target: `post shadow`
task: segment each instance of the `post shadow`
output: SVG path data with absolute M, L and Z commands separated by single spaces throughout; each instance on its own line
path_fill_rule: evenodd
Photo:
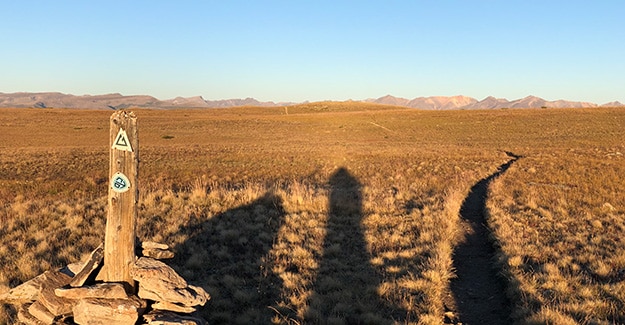
M 370 255 L 367 249 L 362 222 L 363 218 L 362 203 L 362 186 L 359 182 L 347 169 L 342 167 L 332 174 L 329 180 L 330 191 L 327 231 L 323 246 L 323 251 L 316 280 L 313 285 L 313 293 L 309 299 L 309 308 L 305 316 L 305 322 L 323 324 L 340 322 L 348 324 L 360 324 L 365 323 L 388 324 L 401 319 L 405 313 L 381 300 L 377 292 L 382 279 L 370 263 Z
M 279 300 L 282 281 L 277 275 L 273 273 L 265 258 L 276 240 L 278 232 L 285 219 L 285 214 L 281 198 L 269 192 L 251 203 L 228 210 L 209 219 L 198 216 L 191 222 L 181 227 L 176 235 L 185 235 L 189 237 L 184 243 L 175 248 L 176 256 L 173 262 L 189 274 L 183 274 L 189 282 L 202 286 L 212 297 L 204 307 L 200 307 L 198 313 L 212 324 L 250 323 L 259 324 L 271 323 L 270 319 L 275 314 L 267 307 Z

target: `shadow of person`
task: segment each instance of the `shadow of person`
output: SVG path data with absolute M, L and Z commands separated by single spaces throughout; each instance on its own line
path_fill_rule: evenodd
M 380 276 L 373 268 L 370 263 L 370 255 L 367 248 L 362 221 L 363 217 L 361 183 L 345 168 L 339 168 L 329 179 L 330 191 L 329 206 L 326 236 L 324 240 L 322 257 L 319 266 L 317 277 L 313 286 L 313 293 L 309 299 L 309 307 L 305 314 L 305 321 L 318 324 L 338 323 L 355 324 L 371 323 L 380 324 L 391 323 L 399 318 L 397 311 L 383 302 L 377 293 L 377 289 L 381 282 Z
M 181 270 L 183 276 L 191 283 L 202 286 L 211 295 L 211 299 L 198 313 L 212 324 L 264 324 L 271 323 L 271 317 L 275 314 L 267 307 L 275 303 L 279 298 L 282 283 L 280 278 L 271 271 L 267 256 L 274 243 L 285 216 L 281 198 L 271 193 L 265 193 L 263 196 L 246 205 L 240 206 L 207 219 L 205 211 L 201 211 L 188 223 L 182 226 L 175 235 L 189 237 L 186 241 L 175 249 L 177 255 L 172 262 Z

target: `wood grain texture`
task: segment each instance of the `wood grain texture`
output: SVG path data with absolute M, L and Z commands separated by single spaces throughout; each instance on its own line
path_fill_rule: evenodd
M 128 290 L 134 291 L 135 287 L 134 281 L 130 275 L 130 270 L 135 261 L 135 248 L 138 190 L 137 182 L 138 178 L 138 133 L 136 116 L 131 112 L 120 111 L 113 113 L 110 119 L 110 156 L 108 210 L 105 240 L 104 265 L 100 275 L 105 282 L 123 282 Z M 115 189 L 113 177 L 118 173 L 125 175 L 130 184 L 128 190 L 121 192 Z M 131 150 L 121 150 L 115 145 L 121 130 L 125 131 Z

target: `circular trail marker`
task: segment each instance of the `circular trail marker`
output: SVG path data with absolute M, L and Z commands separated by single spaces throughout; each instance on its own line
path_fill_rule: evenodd
M 111 179 L 111 188 L 114 192 L 119 193 L 123 193 L 129 190 L 131 185 L 129 179 L 122 173 L 118 172 L 116 173 L 115 173 Z

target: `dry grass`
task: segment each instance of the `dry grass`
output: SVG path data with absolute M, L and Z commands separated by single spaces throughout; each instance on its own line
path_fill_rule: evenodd
M 530 157 L 521 160 L 511 168 L 506 176 L 493 184 L 489 206 L 491 224 L 502 247 L 502 260 L 513 285 L 510 292 L 518 298 L 517 318 L 541 322 L 561 323 L 560 319 L 573 319 L 581 323 L 625 323 L 625 246 L 622 239 L 625 229 L 625 184 L 622 177 L 625 173 L 625 160 L 621 158 L 611 158 L 602 154 L 572 152 L 556 156 Z
M 587 114 L 565 118 L 544 131 L 552 136 L 537 144 L 537 148 L 527 149 L 528 155 L 512 166 L 505 176 L 495 181 L 491 187 L 488 204 L 490 218 L 489 222 L 501 247 L 500 262 L 509 281 L 509 293 L 515 303 L 515 317 L 520 323 L 577 324 L 604 324 L 625 323 L 625 244 L 622 239 L 625 232 L 625 182 L 624 132 L 622 127 L 625 120 L 621 111 L 603 117 Z M 541 149 L 538 145 L 546 145 L 550 142 L 550 149 Z
M 608 295 L 596 288 L 615 288 L 623 282 L 615 277 L 622 243 L 617 239 L 623 214 L 622 194 L 623 159 L 619 156 L 601 156 L 615 149 L 625 152 L 616 139 L 622 136 L 623 112 L 616 110 L 577 110 L 429 112 L 353 103 L 316 103 L 299 107 L 169 111 L 137 110 L 141 148 L 139 237 L 174 245 L 177 255 L 171 263 L 189 282 L 203 286 L 214 298 L 199 312 L 212 323 L 390 323 L 440 324 L 443 320 L 443 296 L 453 275 L 451 254 L 457 238 L 458 210 L 469 188 L 508 159 L 502 149 L 527 155 L 492 187 L 491 221 L 503 249 L 502 259 L 514 263 L 534 280 L 542 272 L 557 280 L 568 272 L 558 258 L 530 271 L 525 255 L 518 257 L 504 243 L 515 242 L 517 234 L 554 227 L 554 223 L 530 224 L 519 207 L 527 206 L 562 224 L 551 233 L 563 232 L 572 225 L 600 237 L 591 249 L 583 247 L 568 252 L 582 271 L 586 267 L 610 283 L 580 287 L 567 280 L 550 283 L 550 292 Z M 0 285 L 6 290 L 45 270 L 78 260 L 104 239 L 108 154 L 108 112 L 57 110 L 0 110 L 0 151 L 0 220 L 5 226 L 0 231 Z M 522 288 L 510 290 L 527 298 L 517 306 L 527 320 L 556 319 L 615 319 L 602 316 L 623 317 L 618 312 L 602 311 L 578 299 L 577 309 L 586 312 L 581 318 L 556 299 L 537 300 Z M 578 196 L 552 201 L 562 189 L 539 184 L 587 184 Z M 501 232 L 500 215 L 506 215 L 525 228 L 523 232 Z M 555 239 L 543 240 L 538 248 L 558 250 Z M 602 306 L 618 307 L 624 300 L 611 291 L 614 298 Z M 598 193 L 592 204 L 581 200 L 586 193 Z M 5 308 L 0 323 L 11 321 L 11 311 Z M 573 172 L 585 171 L 590 183 L 578 179 Z M 595 252 L 611 258 L 590 260 Z M 588 165 L 605 175 L 597 178 Z M 595 154 L 589 147 L 604 150 Z
M 442 296 L 451 275 L 451 255 L 458 209 L 468 185 L 464 180 L 478 177 L 471 173 L 465 174 L 448 170 L 435 173 L 429 169 L 408 169 L 398 173 L 399 166 L 380 165 L 383 170 L 392 169 L 397 173 L 391 184 L 382 174 L 358 173 L 347 168 L 333 169 L 325 183 L 311 183 L 307 181 L 287 181 L 263 186 L 250 182 L 238 187 L 225 187 L 214 181 L 197 180 L 187 189 L 178 193 L 168 190 L 150 190 L 143 201 L 141 236 L 176 245 L 179 254 L 174 261 L 182 275 L 206 288 L 213 297 L 212 303 L 203 310 L 203 316 L 217 323 L 416 323 L 431 319 L 436 323 L 442 320 Z M 456 174 L 448 181 L 443 181 L 442 174 Z M 163 215 L 181 216 L 163 222 Z

